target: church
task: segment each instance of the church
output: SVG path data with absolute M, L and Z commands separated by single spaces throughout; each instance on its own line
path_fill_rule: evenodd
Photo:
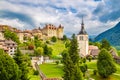
M 77 36 L 78 48 L 79 55 L 82 57 L 86 57 L 84 56 L 88 55 L 89 42 L 89 38 L 87 32 L 85 31 L 83 18 L 82 17 L 81 29 Z
M 82 57 L 86 57 L 91 55 L 93 57 L 97 57 L 100 51 L 98 47 L 93 45 L 89 45 L 89 37 L 85 29 L 84 24 L 83 18 L 82 17 L 81 29 L 77 35 L 78 48 L 78 52 L 81 58 Z

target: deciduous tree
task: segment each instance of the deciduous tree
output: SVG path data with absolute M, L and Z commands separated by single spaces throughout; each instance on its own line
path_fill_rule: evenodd
M 97 67 L 99 75 L 103 77 L 104 78 L 106 78 L 113 73 L 116 72 L 116 67 L 113 60 L 112 56 L 110 54 L 106 49 L 102 49 L 98 56 Z
M 29 60 L 26 56 L 25 58 L 25 54 L 24 56 L 19 49 L 18 47 L 17 50 L 15 54 L 14 59 L 18 65 L 20 70 L 21 70 L 21 75 L 20 79 L 23 80 L 29 80 L 28 75 L 28 70 L 29 72 L 28 67 L 29 66 L 28 62 L 29 64 Z
M 20 72 L 18 65 L 15 63 L 14 59 L 13 59 L 6 53 L 2 50 L 0 50 L 0 80 L 19 80 L 21 75 Z

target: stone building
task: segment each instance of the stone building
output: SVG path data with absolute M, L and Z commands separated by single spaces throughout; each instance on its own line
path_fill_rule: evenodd
M 33 29 L 32 32 L 33 36 L 38 36 L 39 39 L 42 39 L 43 37 L 42 31 L 41 31 L 40 27 L 37 29 Z
M 88 35 L 86 31 L 85 31 L 83 19 L 82 18 L 81 29 L 77 36 L 78 45 L 79 55 L 82 57 L 86 57 L 84 56 L 88 55 L 88 51 L 89 43 L 88 44 L 89 40 Z
M 16 51 L 17 47 L 17 45 L 14 41 L 10 40 L 0 40 L 0 48 L 4 50 L 6 52 L 11 56 L 13 57 Z
M 55 26 L 51 24 L 46 24 L 48 25 L 44 25 L 46 26 L 41 29 L 40 27 L 36 29 L 36 28 L 31 30 L 27 30 L 21 31 L 16 30 L 16 32 L 19 38 L 20 42 L 26 42 L 28 38 L 29 39 L 34 39 L 34 36 L 38 36 L 39 39 L 44 39 L 42 40 L 50 38 L 54 36 L 61 39 L 62 37 L 63 39 L 63 33 L 64 35 L 63 31 L 64 27 L 60 25 L 57 27 L 55 27 Z
M 42 30 L 41 28 L 42 33 L 47 36 L 49 37 L 53 37 L 54 36 L 58 38 L 63 38 L 63 29 L 64 27 L 60 25 L 57 27 L 55 27 L 55 26 L 51 24 L 47 24 Z

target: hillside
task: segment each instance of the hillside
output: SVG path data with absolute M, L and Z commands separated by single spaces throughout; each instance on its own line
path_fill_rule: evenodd
M 112 28 L 98 35 L 95 39 L 95 41 L 100 41 L 104 38 L 108 40 L 109 41 L 111 45 L 115 46 L 119 46 L 120 44 L 120 22 Z

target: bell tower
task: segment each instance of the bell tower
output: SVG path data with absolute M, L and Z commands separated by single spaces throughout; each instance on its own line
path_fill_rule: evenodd
M 83 16 L 82 18 L 81 29 L 77 36 L 78 46 L 78 50 L 80 57 L 85 57 L 88 53 L 88 43 L 89 41 L 87 32 L 85 30 L 84 25 Z

